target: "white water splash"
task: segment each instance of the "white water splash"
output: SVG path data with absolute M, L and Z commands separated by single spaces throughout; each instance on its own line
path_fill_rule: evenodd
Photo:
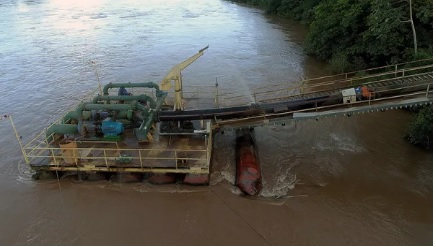
M 353 153 L 361 153 L 367 151 L 364 147 L 359 145 L 356 140 L 355 141 L 352 137 L 336 133 L 330 133 L 328 137 L 326 138 L 320 138 L 320 140 L 316 142 L 315 146 L 312 148 L 319 151 L 337 151 L 341 153 L 342 155 L 344 152 Z

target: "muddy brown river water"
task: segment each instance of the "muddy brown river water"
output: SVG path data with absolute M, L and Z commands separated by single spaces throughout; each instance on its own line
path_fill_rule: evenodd
M 229 131 L 216 135 L 210 186 L 196 187 L 181 185 L 155 186 L 146 183 L 126 184 L 107 182 L 79 182 L 73 179 L 32 181 L 30 171 L 25 165 L 9 121 L 0 121 L 0 244 L 5 245 L 432 245 L 433 187 L 432 154 L 409 145 L 401 138 L 411 115 L 401 109 L 342 118 L 296 122 L 283 126 L 255 128 L 265 187 L 259 197 L 242 197 L 233 183 L 235 174 L 234 149 L 235 134 Z M 258 86 L 325 75 L 327 71 L 325 64 L 305 55 L 302 48 L 306 28 L 292 21 L 266 16 L 259 10 L 219 0 L 120 1 L 24 0 L 3 0 L 0 4 L 0 114 L 12 113 L 23 142 L 27 142 L 97 85 L 95 74 L 89 61 L 96 61 L 102 82 L 152 81 L 159 82 L 172 66 L 192 55 L 206 45 L 210 46 L 203 56 L 182 72 L 185 85 L 214 85 L 217 77 L 221 87 L 233 90 L 249 90 Z

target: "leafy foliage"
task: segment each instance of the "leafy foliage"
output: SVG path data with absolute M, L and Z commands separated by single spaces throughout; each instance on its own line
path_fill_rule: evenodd
M 413 47 L 413 42 L 410 30 L 410 24 L 407 24 L 401 21 L 402 19 L 403 12 L 402 8 L 393 6 L 390 1 L 382 0 L 372 1 L 371 12 L 367 18 L 367 23 L 368 29 L 363 32 L 363 45 L 367 47 L 366 52 L 367 60 L 371 63 L 368 65 L 373 66 L 381 65 L 386 61 L 392 63 L 396 63 L 400 62 L 405 54 L 401 51 L 405 51 L 407 47 Z
M 368 1 L 350 0 L 343 0 L 339 1 L 333 0 L 327 0 L 320 3 L 315 9 L 315 18 L 311 25 L 306 41 L 306 51 L 310 54 L 315 55 L 325 60 L 330 60 L 334 54 L 342 53 L 341 57 L 345 56 L 349 62 L 353 56 L 358 56 L 366 48 L 359 44 L 363 44 L 362 34 L 367 28 L 365 22 L 360 21 L 368 15 L 369 7 Z
M 333 66 L 337 65 L 337 58 L 346 58 L 346 62 L 341 70 L 355 70 L 395 63 L 403 62 L 417 56 L 410 51 L 413 46 L 413 39 L 409 17 L 409 6 L 407 1 L 387 0 L 324 0 L 315 8 L 315 16 L 310 28 L 306 41 L 306 51 L 323 59 L 331 61 Z M 419 48 L 428 49 L 432 47 L 432 12 L 432 2 L 427 0 L 418 0 L 413 3 L 414 22 L 417 32 Z
M 433 113 L 432 111 L 432 107 L 428 106 L 423 108 L 417 113 L 415 118 L 409 125 L 405 135 L 405 139 L 410 142 L 409 143 L 423 147 L 428 150 L 432 150 L 433 134 L 432 136 L 433 130 L 433 122 L 432 117 Z
M 432 45 L 433 17 L 431 0 L 237 0 L 237 1 L 251 4 L 265 6 L 268 13 L 291 18 L 310 25 L 308 34 L 306 38 L 305 47 L 306 52 L 330 62 L 332 72 L 343 72 L 403 62 L 420 57 L 432 56 Z M 414 24 L 416 31 L 419 51 L 419 55 L 414 53 L 413 46 L 413 38 L 411 24 L 409 20 L 409 5 L 408 1 L 412 1 L 412 8 Z
M 304 23 L 309 23 L 313 21 L 314 15 L 314 9 L 322 0 L 273 0 L 270 1 L 271 5 L 269 12 L 281 16 L 285 17 L 289 17 Z

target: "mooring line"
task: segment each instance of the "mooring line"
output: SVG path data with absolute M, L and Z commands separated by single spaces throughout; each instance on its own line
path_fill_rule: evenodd
M 59 175 L 57 170 L 55 171 L 56 173 L 58 184 L 58 186 L 62 201 L 63 206 L 65 207 L 65 204 L 63 194 L 61 188 Z
M 65 210 L 65 203 L 62 190 L 61 187 L 59 175 L 57 170 L 55 171 L 56 173 L 58 183 L 59 193 L 60 193 L 63 207 Z M 79 231 L 79 225 L 75 218 L 72 219 L 72 220 L 76 228 L 76 233 L 78 237 L 73 241 L 77 241 L 77 238 L 81 236 L 81 233 Z

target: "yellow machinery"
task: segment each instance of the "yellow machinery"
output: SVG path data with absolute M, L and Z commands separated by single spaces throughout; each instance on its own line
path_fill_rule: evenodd
M 164 78 L 161 82 L 160 87 L 161 90 L 166 91 L 170 90 L 172 85 L 171 81 L 174 81 L 174 89 L 175 93 L 174 100 L 174 110 L 177 111 L 184 110 L 183 102 L 182 81 L 181 71 L 191 64 L 192 63 L 201 56 L 203 55 L 203 51 L 207 49 L 210 46 L 206 46 L 198 52 L 198 53 L 179 64 L 173 67 L 170 71 Z

